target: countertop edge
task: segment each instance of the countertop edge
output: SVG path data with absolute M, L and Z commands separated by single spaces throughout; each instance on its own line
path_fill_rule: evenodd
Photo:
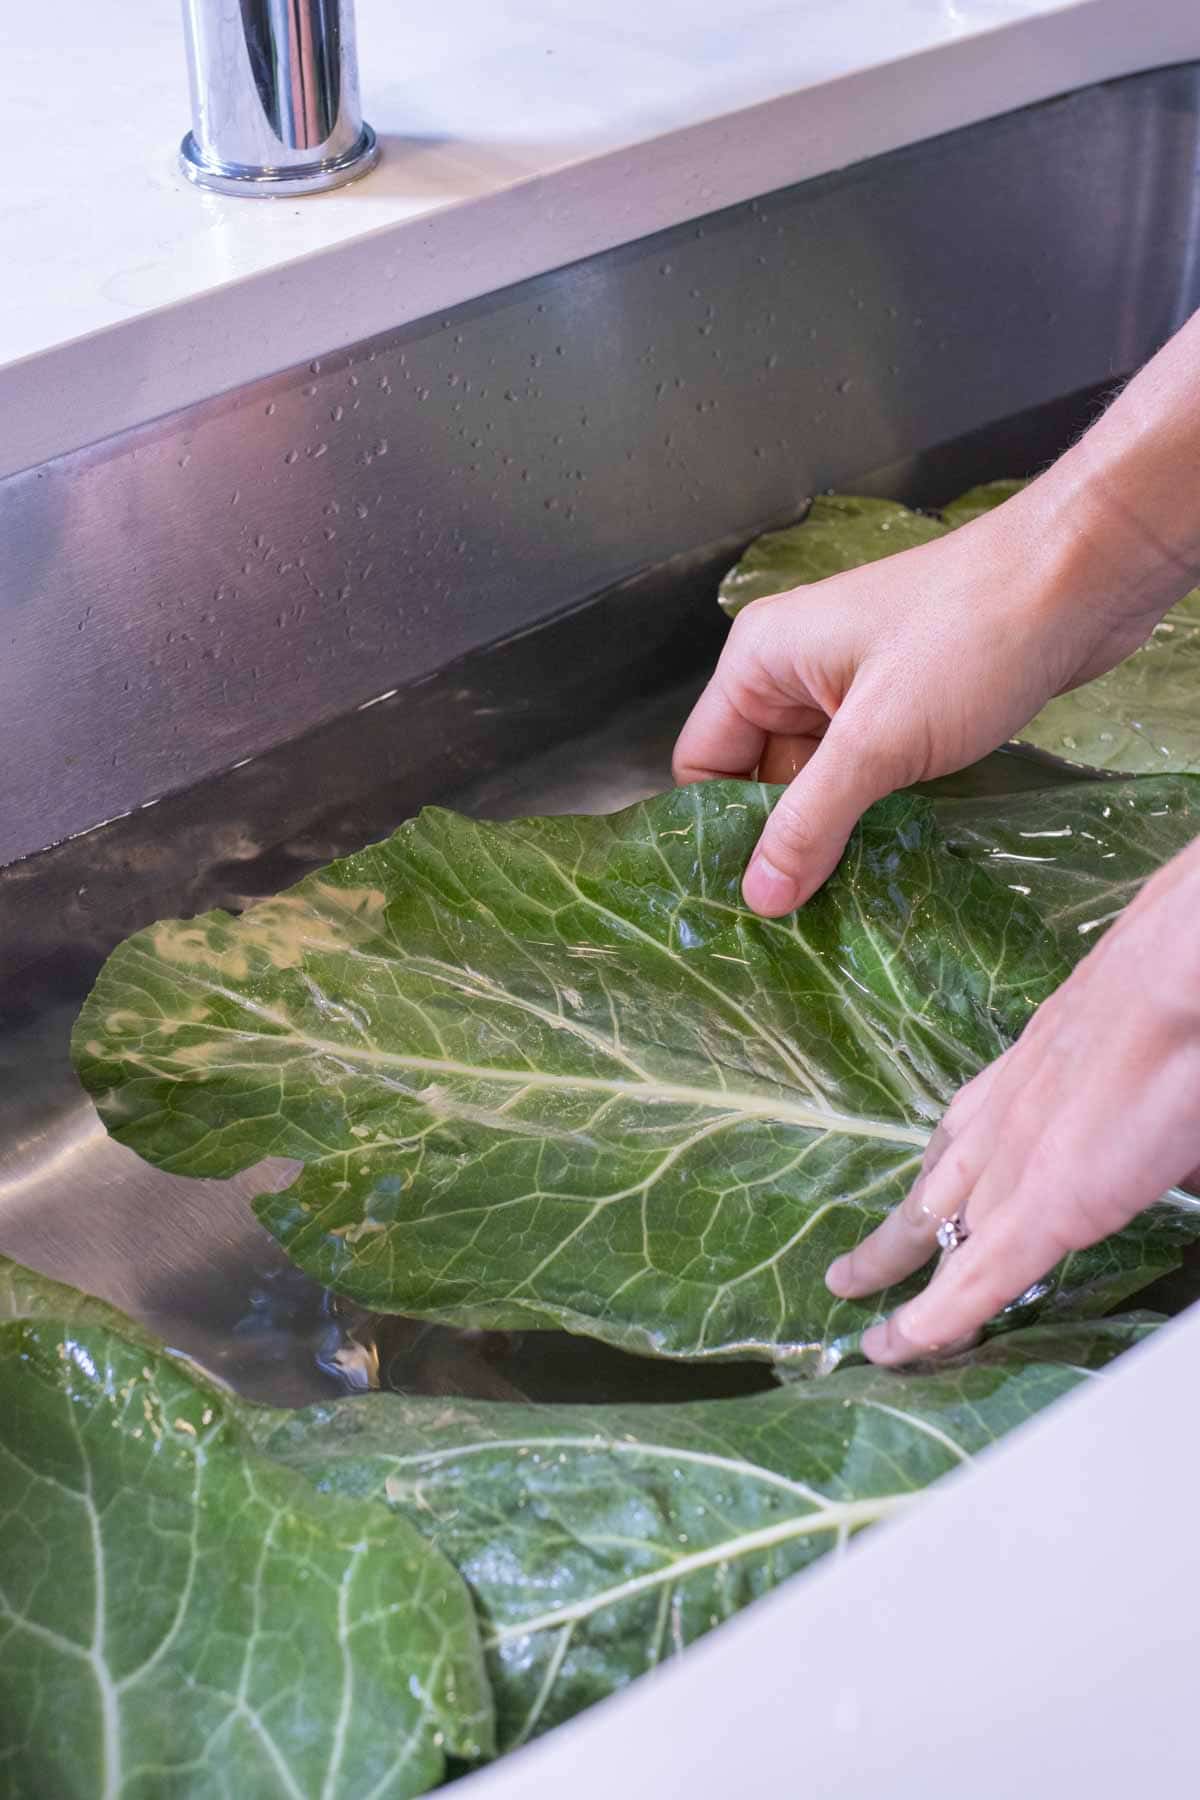
M 763 194 L 1085 86 L 1200 57 L 1200 9 L 1181 8 L 1175 0 L 1087 0 L 1068 9 L 1013 22 L 668 133 L 363 236 L 54 347 L 0 370 L 0 410 L 6 420 L 0 478 L 250 382 L 615 247 Z M 328 330 L 313 330 L 322 295 L 328 295 Z M 614 208 L 612 195 L 636 190 L 637 205 Z M 487 230 L 487 282 L 481 280 L 478 247 Z

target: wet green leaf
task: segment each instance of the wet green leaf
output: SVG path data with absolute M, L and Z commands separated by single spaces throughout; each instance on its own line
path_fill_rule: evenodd
M 367 1502 L 318 1494 L 303 1477 L 266 1459 L 253 1445 L 230 1394 L 109 1307 L 0 1261 L 0 1793 L 68 1800 L 277 1800 L 393 1800 L 423 1792 L 442 1778 L 447 1754 L 473 1758 L 491 1749 L 491 1704 L 470 1597 L 452 1567 L 411 1524 Z
M 946 527 L 935 517 L 917 513 L 897 502 L 866 497 L 821 494 L 813 500 L 802 524 L 759 537 L 720 584 L 720 604 L 732 616 L 752 601 L 800 585 L 812 583 L 946 535 Z
M 303 1162 L 294 1185 L 257 1201 L 258 1214 L 298 1263 L 323 1281 L 374 1307 L 467 1323 L 561 1325 L 637 1350 L 687 1357 L 742 1355 L 824 1361 L 898 1296 L 840 1302 L 823 1284 L 828 1261 L 860 1240 L 906 1191 L 932 1126 L 958 1087 L 1006 1047 L 1070 962 L 1030 902 L 945 845 L 931 801 L 902 795 L 871 809 L 833 880 L 794 918 L 763 922 L 741 906 L 740 878 L 773 796 L 757 786 L 727 782 L 673 792 L 609 818 L 556 818 L 490 826 L 435 811 L 245 914 L 160 924 L 130 940 L 109 961 L 75 1031 L 76 1064 L 113 1134 L 174 1173 L 225 1177 L 271 1154 Z M 1049 1282 L 1041 1307 L 1102 1312 L 1175 1263 L 1179 1221 L 1150 1214 Z
M 860 1367 L 744 1399 L 649 1407 L 542 1407 L 409 1401 L 391 1395 L 349 1400 L 287 1416 L 259 1414 L 254 1428 L 263 1448 L 326 1489 L 358 1497 L 378 1495 L 409 1518 L 459 1567 L 477 1599 L 496 1699 L 499 1745 L 509 1748 L 625 1685 L 818 1558 L 843 1551 L 855 1532 L 900 1513 L 924 1486 L 968 1464 L 997 1439 L 1101 1368 L 1148 1327 L 1115 1323 L 1015 1333 L 948 1367 L 906 1375 Z
M 623 1686 L 826 1553 L 841 1554 L 859 1530 L 899 1515 L 927 1485 L 969 1464 L 998 1438 L 1100 1371 L 1154 1327 L 1150 1316 L 1012 1333 L 950 1363 L 902 1374 L 862 1366 L 747 1398 L 661 1406 L 530 1406 L 362 1395 L 293 1412 L 242 1403 L 105 1304 L 0 1261 L 0 1489 L 7 1512 L 0 1538 L 0 1792 L 118 1800 L 414 1795 L 442 1778 L 444 1754 L 470 1758 L 515 1746 Z
M 1018 741 L 1084 766 L 1138 774 L 1160 774 L 1171 771 L 1200 772 L 1200 588 L 1189 593 L 1157 625 L 1148 640 L 1125 661 L 1103 676 L 1050 702 L 1020 734 Z

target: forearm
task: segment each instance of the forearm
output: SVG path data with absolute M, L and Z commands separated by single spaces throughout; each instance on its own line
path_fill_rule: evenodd
M 1032 549 L 1054 562 L 1052 588 L 1066 606 L 1090 604 L 1102 611 L 1109 625 L 1128 629 L 1132 642 L 1138 641 L 1179 597 L 1200 581 L 1200 316 L 1198 312 L 1126 387 L 1098 422 L 1020 497 L 1019 517 L 1013 520 Z

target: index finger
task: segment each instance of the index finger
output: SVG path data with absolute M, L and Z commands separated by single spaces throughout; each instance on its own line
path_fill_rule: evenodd
M 728 776 L 752 776 L 757 768 L 767 741 L 767 732 L 740 713 L 724 690 L 718 676 L 713 676 L 692 711 L 676 743 L 672 765 L 674 778 L 679 785 Z

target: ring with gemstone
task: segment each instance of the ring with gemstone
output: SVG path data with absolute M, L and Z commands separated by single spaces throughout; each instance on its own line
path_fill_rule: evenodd
M 936 1240 L 939 1247 L 945 1252 L 951 1252 L 965 1243 L 970 1236 L 960 1211 L 942 1221 L 937 1227 Z

